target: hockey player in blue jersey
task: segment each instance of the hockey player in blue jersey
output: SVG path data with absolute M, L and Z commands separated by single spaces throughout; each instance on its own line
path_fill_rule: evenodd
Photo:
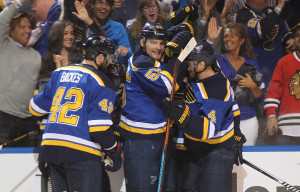
M 123 105 L 121 115 L 121 120 L 119 126 L 121 135 L 124 140 L 124 169 L 126 184 L 126 191 L 143 191 L 148 192 L 157 191 L 160 163 L 167 121 L 167 118 L 163 116 L 161 101 L 171 93 L 172 81 L 172 75 L 177 54 L 170 58 L 162 62 L 167 38 L 167 34 L 162 25 L 155 23 L 146 23 L 141 32 L 140 39 L 141 46 L 129 60 L 126 77 L 126 81 L 123 94 Z M 178 32 L 169 43 L 166 47 L 172 46 L 176 44 L 179 50 L 185 47 L 192 36 L 192 32 L 187 24 L 182 24 L 179 28 L 187 29 L 188 31 Z M 176 175 L 173 171 L 177 170 L 172 167 L 175 163 L 168 162 L 167 169 L 170 171 L 166 180 L 165 191 L 176 191 Z M 184 76 L 187 68 L 187 64 L 181 64 L 184 74 L 178 76 L 178 83 Z
M 116 95 L 114 86 L 110 79 L 97 68 L 105 67 L 110 64 L 114 48 L 111 42 L 104 37 L 96 35 L 91 35 L 85 41 L 83 45 L 84 53 L 84 61 L 79 64 L 72 64 L 68 66 L 60 68 L 54 71 L 46 87 L 30 101 L 29 107 L 32 114 L 36 116 L 42 116 L 48 113 L 48 118 L 45 127 L 38 160 L 40 170 L 44 174 L 46 163 L 49 167 L 52 186 L 54 191 L 101 191 L 103 167 L 107 170 L 116 171 L 120 168 L 122 163 L 121 152 L 118 147 L 115 137 L 113 133 L 111 116 L 113 111 Z M 103 151 L 113 161 L 102 166 L 103 155 Z
M 230 83 L 221 73 L 217 67 L 212 47 L 205 41 L 200 41 L 187 58 L 189 66 L 189 83 L 193 92 L 193 98 L 189 97 L 189 102 L 184 103 L 177 100 L 170 101 L 169 97 L 163 101 L 164 109 L 163 113 L 167 117 L 175 121 L 176 126 L 184 133 L 184 144 L 187 149 L 187 162 L 183 173 L 183 179 L 181 185 L 182 191 L 219 192 L 232 192 L 232 171 L 233 165 L 236 159 L 236 164 L 242 163 L 242 146 L 245 141 L 245 137 L 241 133 L 239 129 L 239 121 L 238 117 L 239 111 L 234 111 L 234 102 Z

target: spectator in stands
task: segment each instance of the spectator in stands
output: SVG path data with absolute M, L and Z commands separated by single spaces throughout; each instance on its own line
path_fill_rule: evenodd
M 83 59 L 82 53 L 75 47 L 74 43 L 74 29 L 73 25 L 70 21 L 64 20 L 59 20 L 54 23 L 51 28 L 49 34 L 48 41 L 47 56 L 43 58 L 41 73 L 42 76 L 50 78 L 52 72 L 56 69 L 67 65 L 73 63 L 80 63 Z
M 132 22 L 132 24 L 128 24 L 127 31 L 132 50 L 135 51 L 139 49 L 140 45 L 140 33 L 142 29 L 146 22 L 157 23 L 161 23 L 164 27 L 164 29 L 168 29 L 171 25 L 168 21 L 168 19 L 161 13 L 159 5 L 157 1 L 158 0 L 139 0 L 138 5 L 138 10 L 135 18 Z
M 61 1 L 59 0 L 30 0 L 31 10 L 35 13 L 37 22 L 38 22 L 37 27 L 33 32 L 32 37 L 29 42 L 41 55 L 43 57 L 47 55 L 48 39 L 49 32 L 51 27 L 54 22 L 60 19 L 61 13 L 61 4 L 60 6 Z
M 196 21 L 192 22 L 193 27 L 195 31 L 195 36 L 196 40 L 203 40 L 203 39 L 207 40 L 208 36 L 208 23 L 212 17 L 216 18 L 217 22 L 217 25 L 220 27 L 226 24 L 226 20 L 227 14 L 229 11 L 233 1 L 231 0 L 226 3 L 221 14 L 216 10 L 216 4 L 218 0 L 200 0 L 200 6 L 198 10 L 199 17 Z M 213 46 L 215 53 L 221 53 L 221 37 L 218 37 L 214 42 Z M 212 42 L 207 42 L 210 43 Z
M 26 0 L 13 1 L 14 2 L 6 7 L 0 14 L 0 55 L 1 59 L 0 64 L 0 75 L 1 79 L 0 88 L 0 135 L 3 139 L 0 143 L 3 143 L 4 141 L 11 140 L 26 133 L 39 128 L 35 124 L 36 122 L 32 117 L 28 110 L 28 103 L 33 95 L 34 90 L 36 86 L 38 74 L 41 66 L 41 57 L 39 53 L 27 45 L 31 34 L 32 29 L 35 25 L 34 22 L 31 22 L 32 18 L 28 13 L 21 13 L 15 14 L 17 10 Z M 33 146 L 38 143 L 27 143 L 23 146 Z
M 119 22 L 120 23 L 125 27 L 126 27 L 126 23 L 128 19 L 127 14 L 126 0 L 114 0 L 113 11 L 110 18 L 115 21 Z M 137 6 L 137 0 L 130 0 L 131 6 Z
M 259 125 L 256 114 L 255 104 L 263 99 L 262 90 L 264 88 L 264 84 L 262 81 L 262 74 L 261 74 L 257 63 L 254 59 L 254 55 L 252 51 L 252 47 L 247 32 L 247 28 L 243 24 L 237 23 L 230 23 L 225 26 L 222 46 L 223 54 L 216 54 L 216 58 L 223 73 L 231 82 L 235 95 L 235 99 L 239 106 L 241 115 L 240 116 L 240 128 L 247 140 L 246 145 L 255 145 L 257 138 Z M 217 31 L 216 22 L 214 18 L 212 18 L 209 24 L 209 36 L 212 40 L 216 39 L 212 32 L 214 26 L 214 31 Z
M 118 56 L 119 61 L 126 62 L 133 53 L 132 52 L 128 38 L 126 30 L 123 25 L 117 22 L 110 19 L 109 18 L 113 10 L 112 8 L 114 4 L 114 0 L 92 0 L 88 2 L 91 9 L 90 16 L 85 7 L 84 3 L 80 3 L 79 1 L 75 1 L 75 5 L 77 12 L 73 13 L 80 19 L 85 22 L 88 27 L 88 33 L 90 34 L 97 33 L 103 31 L 105 36 L 112 41 L 116 48 L 116 52 Z
M 29 1 L 25 1 L 22 6 L 19 7 L 19 11 L 22 12 L 29 12 L 30 10 L 30 3 Z M 0 12 L 7 6 L 13 2 L 15 0 L 0 0 Z
M 294 50 L 294 40 L 291 33 L 289 33 L 288 27 L 280 16 L 280 13 L 283 8 L 285 4 L 285 0 L 279 0 L 277 5 L 274 9 L 272 8 L 268 8 L 268 1 L 262 0 L 247 0 L 244 7 L 239 11 L 237 15 L 236 22 L 245 24 L 247 27 L 250 40 L 253 46 L 253 51 L 264 76 L 263 75 L 263 80 L 267 87 L 270 81 L 275 67 L 277 62 L 283 55 L 284 49 Z
M 299 99 L 300 87 L 300 23 L 293 28 L 296 46 L 296 51 L 287 55 L 280 59 L 275 69 L 267 92 L 265 98 L 264 108 L 267 119 L 267 125 L 269 135 L 279 134 L 273 138 L 272 144 L 279 145 L 300 145 L 300 128 L 299 130 L 300 122 L 299 118 L 300 116 L 300 104 Z

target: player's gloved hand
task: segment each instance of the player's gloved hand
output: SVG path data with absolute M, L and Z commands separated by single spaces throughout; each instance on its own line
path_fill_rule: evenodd
M 170 21 L 173 25 L 177 25 L 183 22 L 186 17 L 190 15 L 190 14 L 194 12 L 195 8 L 196 10 L 197 8 L 198 7 L 193 5 L 197 3 L 188 3 L 182 6 L 175 12 L 171 13 L 170 20 Z
M 179 129 L 184 130 L 187 126 L 190 120 L 190 112 L 189 107 L 182 102 L 180 102 L 176 100 L 170 101 L 170 99 L 168 98 L 166 98 L 162 101 L 163 105 L 163 115 L 167 117 L 172 120 L 174 120 Z
M 195 21 L 199 16 L 198 11 L 198 4 L 196 2 L 192 2 L 190 6 L 192 7 L 191 10 L 192 10 L 189 16 L 189 18 L 191 21 Z
M 123 155 L 122 144 L 120 143 L 118 143 L 116 147 L 110 150 L 106 151 L 105 150 L 105 155 L 103 161 L 104 165 L 104 169 L 108 171 L 115 172 L 117 171 L 121 168 L 122 164 L 122 153 Z
M 48 177 L 49 173 L 49 168 L 47 163 L 45 162 L 39 162 L 38 165 L 38 167 L 43 176 L 44 176 Z
M 185 47 L 188 43 L 189 41 L 193 36 L 191 32 L 186 31 L 182 31 L 182 32 L 177 33 L 170 42 L 168 42 L 165 48 L 165 52 L 166 56 L 170 58 L 174 56 L 172 55 L 178 54 L 182 53 L 181 52 Z
M 168 40 L 172 40 L 175 34 L 179 33 L 180 32 L 185 31 L 192 34 L 193 37 L 194 35 L 194 31 L 192 26 L 188 23 L 182 23 L 180 24 L 179 24 L 175 26 L 170 27 L 167 31 Z
M 243 154 L 242 156 L 243 149 L 243 145 L 246 141 L 246 139 L 244 135 L 240 132 L 235 132 L 234 138 L 235 138 L 234 150 L 235 154 L 235 163 L 238 167 L 240 165 L 238 164 L 243 164 Z

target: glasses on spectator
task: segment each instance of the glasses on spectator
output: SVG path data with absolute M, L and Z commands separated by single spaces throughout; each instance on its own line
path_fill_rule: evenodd
M 145 6 L 144 5 L 143 10 L 146 11 L 150 11 L 150 9 L 154 10 L 157 9 L 157 5 L 155 4 L 151 4 L 153 5 Z

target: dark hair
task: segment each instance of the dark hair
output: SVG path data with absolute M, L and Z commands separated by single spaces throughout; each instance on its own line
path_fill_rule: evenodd
M 230 22 L 232 23 L 228 23 L 224 28 L 224 29 L 223 38 L 224 36 L 225 30 L 230 29 L 228 30 L 233 30 L 240 39 L 244 39 L 244 43 L 241 46 L 239 51 L 239 55 L 242 56 L 247 57 L 245 58 L 255 59 L 255 57 L 252 50 L 252 45 L 249 39 L 247 29 L 245 25 L 240 23 L 236 23 Z M 224 45 L 224 41 L 222 41 L 222 52 L 226 52 L 226 50 Z
M 106 0 L 107 4 L 112 7 L 114 4 L 114 0 Z M 96 2 L 97 1 L 102 1 L 100 0 L 90 0 L 90 3 L 94 5 Z
M 50 76 L 52 72 L 56 69 L 56 66 L 53 59 L 53 54 L 58 55 L 60 55 L 63 47 L 64 32 L 66 27 L 68 26 L 72 26 L 74 30 L 74 26 L 73 23 L 67 20 L 58 20 L 51 26 L 48 38 L 48 41 L 47 54 L 43 59 L 41 70 L 40 72 L 42 76 L 46 76 L 46 77 Z M 71 55 L 70 53 L 77 53 L 79 52 L 75 46 L 74 43 L 71 48 L 68 49 L 69 53 L 69 56 L 68 60 L 74 62 L 81 62 L 82 58 L 82 54 L 73 54 Z
M 138 5 L 138 10 L 135 19 L 136 19 L 132 25 L 131 28 L 131 32 L 133 37 L 137 39 L 140 37 L 140 33 L 143 27 L 146 23 L 147 22 L 145 17 L 143 16 L 142 12 L 144 7 L 147 6 L 151 5 L 152 1 L 153 0 L 139 0 Z M 161 13 L 159 5 L 157 1 L 158 0 L 155 0 L 157 6 L 159 10 L 158 11 L 158 18 L 156 22 L 157 23 L 163 24 L 163 22 L 167 21 L 167 18 Z
M 100 0 L 91 0 L 87 3 L 86 8 L 88 12 L 89 16 L 89 17 L 93 19 L 95 15 L 94 13 L 95 5 L 97 1 L 102 1 Z M 113 7 L 114 3 L 114 0 L 106 0 L 107 4 L 111 7 Z M 107 18 L 109 18 L 111 15 L 113 11 L 113 10 L 112 8 Z
M 20 12 L 20 13 L 14 15 L 10 23 L 9 35 L 11 33 L 15 30 L 16 26 L 20 25 L 21 21 L 23 18 L 27 18 L 29 20 L 31 27 L 31 29 L 34 29 L 36 24 L 35 20 L 35 16 L 33 14 L 24 12 Z

